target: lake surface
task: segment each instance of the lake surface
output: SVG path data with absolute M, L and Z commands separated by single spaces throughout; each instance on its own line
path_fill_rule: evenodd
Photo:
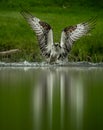
M 0 130 L 95 130 L 103 130 L 103 67 L 72 67 L 68 66 L 64 67 L 57 66 L 51 67 L 1 67 L 0 70 Z

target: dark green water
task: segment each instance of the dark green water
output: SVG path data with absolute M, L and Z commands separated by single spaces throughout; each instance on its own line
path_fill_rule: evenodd
M 91 67 L 56 67 L 46 68 L 48 67 L 40 68 L 7 68 L 3 67 L 5 68 L 0 68 L 0 130 L 95 130 L 103 130 L 103 68 Z

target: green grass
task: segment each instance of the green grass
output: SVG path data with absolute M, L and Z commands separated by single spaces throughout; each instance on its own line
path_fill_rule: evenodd
M 103 61 L 103 28 L 102 30 L 103 24 L 103 13 L 102 9 L 98 9 L 94 10 L 95 9 L 91 8 L 86 7 L 86 8 L 80 6 L 72 7 L 67 7 L 53 6 L 51 7 L 49 6 L 45 8 L 45 6 L 41 6 L 39 7 L 31 8 L 30 11 L 37 17 L 48 23 L 52 26 L 54 33 L 54 41 L 57 42 L 61 39 L 60 38 L 61 32 L 63 28 L 69 25 L 73 25 L 81 22 L 88 19 L 92 16 L 98 16 L 97 23 L 95 29 L 91 32 L 92 36 L 86 36 L 77 41 L 73 47 L 72 51 L 70 53 L 69 57 L 68 57 L 70 61 L 82 61 L 101 62 Z M 20 14 L 20 9 L 15 10 L 11 10 L 5 11 L 3 10 L 4 9 L 0 10 L 0 51 L 8 50 L 11 49 L 18 48 L 21 50 L 18 54 L 10 55 L 12 56 L 1 57 L 0 56 L 1 60 L 8 61 L 22 61 L 26 60 L 31 61 L 40 61 L 42 58 L 40 54 L 40 52 L 37 39 L 36 38 L 35 34 L 31 29 L 27 23 Z

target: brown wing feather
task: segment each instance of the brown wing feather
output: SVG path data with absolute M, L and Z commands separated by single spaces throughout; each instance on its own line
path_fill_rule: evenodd
M 96 18 L 91 18 L 91 19 L 85 22 L 72 26 L 67 27 L 62 31 L 61 38 L 61 46 L 64 50 L 65 53 L 66 51 L 66 53 L 70 51 L 74 42 L 80 38 L 85 35 L 91 30 L 94 28 L 96 22 Z
M 51 47 L 53 43 L 53 36 L 51 27 L 48 23 L 44 22 L 39 19 L 35 17 L 27 11 L 22 11 L 21 13 L 26 20 L 29 24 L 36 34 L 39 42 L 40 49 L 43 55 L 48 58 L 50 57 Z

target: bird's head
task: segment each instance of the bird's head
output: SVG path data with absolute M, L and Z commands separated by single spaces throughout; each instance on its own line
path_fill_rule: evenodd
M 59 43 L 55 43 L 54 46 L 57 52 L 60 48 L 61 48 Z
M 55 47 L 60 47 L 60 43 L 55 43 L 55 45 L 54 43 Z

